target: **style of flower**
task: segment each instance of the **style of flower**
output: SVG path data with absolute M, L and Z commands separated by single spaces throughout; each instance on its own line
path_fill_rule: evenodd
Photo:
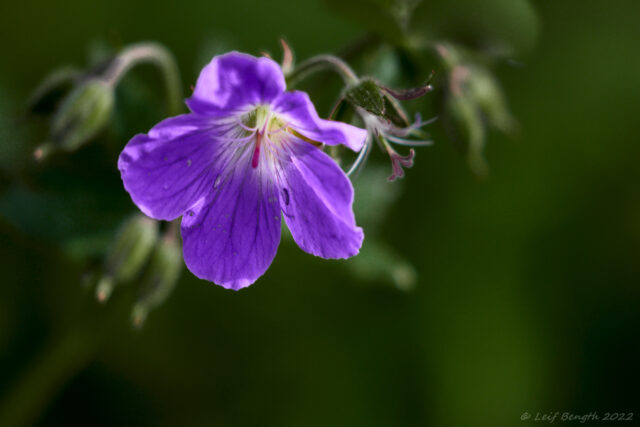
M 352 208 L 353 188 L 347 176 L 331 158 L 319 148 L 323 145 L 344 145 L 356 152 L 363 148 L 367 131 L 344 123 L 320 119 L 306 92 L 286 91 L 285 80 L 279 65 L 270 59 L 232 52 L 214 58 L 201 72 L 192 95 L 186 102 L 191 112 L 162 121 L 145 134 L 136 135 L 121 152 L 118 163 L 125 188 L 138 208 L 148 216 L 161 220 L 172 220 L 182 216 L 183 257 L 187 266 L 196 276 L 234 290 L 253 284 L 268 268 L 275 256 L 280 239 L 282 217 L 299 247 L 308 253 L 325 258 L 348 258 L 358 253 L 363 240 L 363 231 L 356 224 Z

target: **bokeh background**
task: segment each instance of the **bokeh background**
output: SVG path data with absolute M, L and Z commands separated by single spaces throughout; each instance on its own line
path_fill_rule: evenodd
M 112 1 L 1 2 L 0 7 L 0 277 L 0 417 L 5 425 L 356 426 L 510 426 L 536 423 L 521 420 L 521 414 L 612 412 L 638 412 L 640 301 L 640 106 L 639 3 L 634 1 L 422 1 L 415 26 L 434 36 L 507 40 L 513 61 L 498 61 L 494 68 L 520 127 L 515 137 L 489 132 L 486 154 L 491 173 L 483 180 L 471 173 L 463 155 L 438 122 L 428 127 L 436 145 L 418 150 L 415 166 L 401 183 L 387 184 L 383 178 L 390 166 L 375 157 L 354 184 L 384 195 L 384 216 L 371 219 L 367 204 L 358 208 L 372 235 L 401 260 L 405 275 L 418 277 L 411 290 L 400 289 L 383 273 L 368 274 L 376 263 L 326 261 L 304 254 L 290 241 L 283 241 L 273 266 L 254 286 L 236 293 L 199 280 L 185 270 L 172 298 L 151 314 L 142 331 L 131 327 L 129 313 L 133 292 L 124 286 L 107 305 L 99 305 L 84 280 L 125 214 L 136 211 L 120 184 L 115 160 L 130 135 L 146 130 L 164 116 L 162 87 L 154 70 L 143 67 L 122 82 L 113 124 L 93 145 L 37 166 L 30 153 L 46 136 L 46 123 L 23 115 L 29 93 L 49 71 L 65 63 L 83 66 L 111 49 L 142 40 L 157 40 L 177 55 L 186 93 L 211 55 L 233 49 L 279 56 L 278 37 L 285 36 L 301 59 L 323 52 L 341 53 L 373 28 L 390 44 L 394 37 L 368 1 Z M 308 89 L 325 114 L 340 81 L 320 76 Z M 438 114 L 437 104 L 428 100 L 410 105 L 428 115 Z M 403 86 L 402 68 L 394 83 Z M 367 61 L 353 57 L 358 67 Z

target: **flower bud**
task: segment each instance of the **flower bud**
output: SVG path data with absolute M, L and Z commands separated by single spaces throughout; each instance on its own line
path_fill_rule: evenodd
M 175 287 L 178 281 L 183 265 L 180 243 L 177 237 L 168 235 L 155 248 L 151 256 L 149 264 L 142 277 L 140 284 L 140 294 L 138 299 L 132 310 L 132 321 L 135 327 L 141 327 L 150 311 L 164 303 Z
M 363 281 L 378 282 L 392 285 L 399 290 L 406 291 L 410 291 L 415 287 L 417 280 L 417 274 L 414 267 L 400 256 L 393 250 L 374 238 L 366 241 L 360 251 L 359 255 L 349 260 L 347 264 L 354 275 Z
M 485 69 L 478 67 L 473 67 L 470 73 L 470 77 L 468 83 L 468 90 L 470 95 L 481 110 L 490 125 L 494 126 L 501 131 L 505 133 L 511 132 L 515 125 L 515 121 L 512 116 L 507 107 L 505 97 L 495 78 Z
M 487 68 L 483 65 L 470 53 L 459 47 L 446 43 L 441 43 L 435 46 L 443 66 L 448 74 L 448 83 L 445 101 L 445 118 L 448 125 L 448 131 L 454 139 L 466 144 L 468 161 L 473 172 L 481 176 L 486 175 L 488 169 L 483 153 L 488 125 L 492 126 L 505 133 L 513 131 L 516 123 L 507 107 L 504 95 L 496 79 Z
M 144 267 L 158 238 L 158 223 L 144 215 L 136 214 L 125 222 L 117 233 L 104 262 L 104 273 L 96 288 L 96 297 L 101 302 L 106 301 L 116 285 L 133 279 Z
M 39 147 L 34 154 L 39 161 L 48 153 L 59 149 L 66 151 L 75 151 L 87 142 L 103 129 L 109 120 L 114 104 L 114 94 L 112 86 L 102 80 L 95 78 L 91 78 L 74 89 L 64 100 L 53 117 L 51 127 L 51 141 Z
M 460 96 L 448 96 L 445 107 L 446 121 L 448 125 L 448 131 L 453 135 L 455 140 L 461 141 L 466 144 L 467 156 L 472 171 L 479 176 L 483 176 L 487 174 L 487 166 L 483 154 L 485 142 L 485 128 L 480 111 L 472 99 L 465 95 Z

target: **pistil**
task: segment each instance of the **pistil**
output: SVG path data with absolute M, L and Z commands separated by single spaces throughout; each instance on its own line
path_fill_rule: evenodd
M 256 144 L 253 155 L 252 160 L 252 168 L 257 168 L 259 160 L 260 149 L 263 135 L 263 132 L 257 130 L 256 135 Z

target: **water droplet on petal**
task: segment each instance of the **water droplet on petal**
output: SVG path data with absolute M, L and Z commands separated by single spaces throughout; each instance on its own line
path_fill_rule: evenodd
M 221 179 L 221 177 L 222 176 L 218 175 L 214 183 L 214 189 L 218 187 L 220 183 Z

